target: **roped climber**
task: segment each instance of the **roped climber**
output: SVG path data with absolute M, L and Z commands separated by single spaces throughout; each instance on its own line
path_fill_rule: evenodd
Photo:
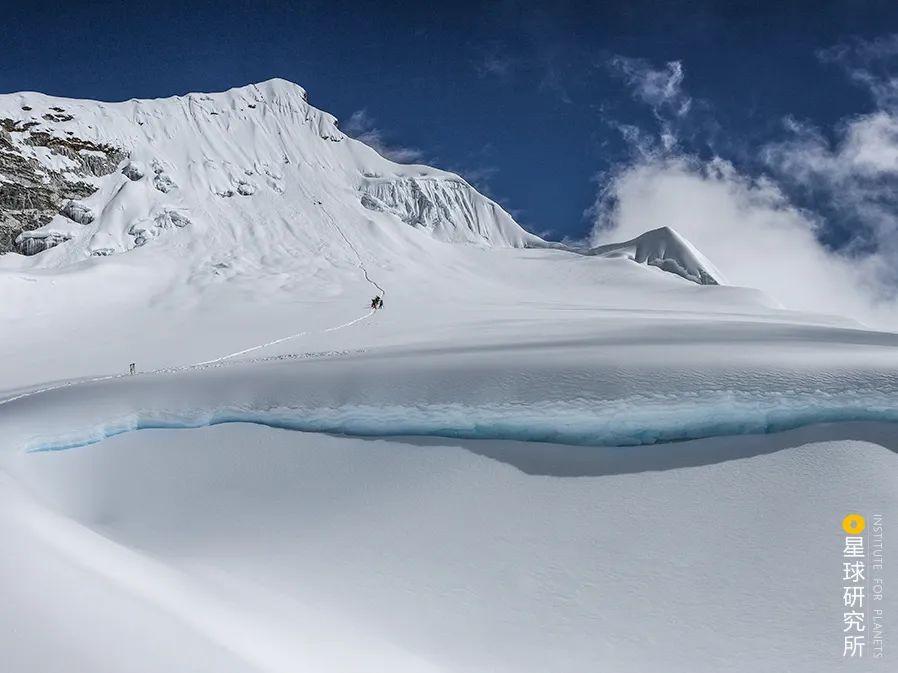
M 378 295 L 373 298 L 371 302 L 371 309 L 376 310 L 382 306 L 382 300 L 380 296 Z

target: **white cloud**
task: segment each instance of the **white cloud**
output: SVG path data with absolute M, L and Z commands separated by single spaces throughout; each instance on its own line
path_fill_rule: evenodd
M 605 176 L 605 184 L 589 214 L 595 217 L 594 243 L 627 239 L 664 224 L 681 232 L 715 263 L 732 283 L 761 289 L 788 308 L 849 316 L 866 323 L 898 329 L 898 122 L 898 81 L 885 66 L 898 60 L 897 36 L 873 42 L 838 47 L 819 53 L 821 60 L 840 64 L 854 80 L 869 88 L 879 110 L 847 119 L 838 126 L 834 143 L 817 129 L 792 119 L 785 119 L 788 138 L 761 148 L 760 157 L 776 178 L 741 175 L 732 164 L 720 158 L 705 162 L 678 151 L 675 129 L 685 122 L 693 102 L 683 88 L 684 72 L 677 60 L 658 70 L 642 59 L 614 58 L 612 64 L 632 87 L 634 96 L 650 106 L 661 125 L 660 143 L 634 126 L 617 125 L 635 151 L 633 163 Z M 818 235 L 828 223 L 819 214 L 797 208 L 780 186 L 810 194 L 823 212 L 840 214 L 842 221 L 853 223 L 852 240 L 836 253 L 822 244 Z
M 823 180 L 828 182 L 843 184 L 847 181 L 887 177 L 898 177 L 898 117 L 884 111 L 879 111 L 856 117 L 843 124 L 837 141 L 833 146 L 818 130 L 787 119 L 787 127 L 791 135 L 787 140 L 769 144 L 762 151 L 763 157 L 769 165 L 782 171 L 793 179 L 803 181 Z
M 648 159 L 656 154 L 656 138 L 650 134 L 646 133 L 639 127 L 635 125 L 615 122 L 612 119 L 607 122 L 620 133 L 624 141 L 629 147 L 634 152 L 643 159 Z
M 849 122 L 838 158 L 846 162 L 845 167 L 849 167 L 864 175 L 898 174 L 898 118 L 885 112 L 874 113 Z
M 855 42 L 849 45 L 838 45 L 819 54 L 823 61 L 837 63 L 855 80 L 867 88 L 879 109 L 849 118 L 838 125 L 833 143 L 818 130 L 793 120 L 786 120 L 790 136 L 786 140 L 768 145 L 762 152 L 762 157 L 785 184 L 806 190 L 853 226 L 850 248 L 875 250 L 879 257 L 891 262 L 880 266 L 881 281 L 898 288 L 898 78 L 892 73 L 898 69 L 898 36 L 890 36 L 869 42 Z
M 375 120 L 368 114 L 366 109 L 361 109 L 354 112 L 350 117 L 348 121 L 341 125 L 342 129 L 349 135 L 371 147 L 386 158 L 399 163 L 413 163 L 421 160 L 425 154 L 418 148 L 400 146 L 388 143 L 383 130 L 375 126 Z
M 824 62 L 836 64 L 843 68 L 854 81 L 868 89 L 879 107 L 894 109 L 898 107 L 898 78 L 893 71 L 898 58 L 898 35 L 888 35 L 869 41 L 856 40 L 848 44 L 841 44 L 818 52 L 818 57 Z
M 656 139 L 644 133 L 637 133 L 638 129 L 628 124 L 613 124 L 622 134 L 625 140 L 642 154 L 655 151 L 670 152 L 678 145 L 678 130 L 692 108 L 692 99 L 683 89 L 684 73 L 681 61 L 671 61 L 661 68 L 655 68 L 647 61 L 643 59 L 615 56 L 607 64 L 614 73 L 622 77 L 631 90 L 634 98 L 650 107 L 660 127 Z
M 898 117 L 884 110 L 873 113 L 856 117 L 843 124 L 836 142 L 831 144 L 820 132 L 793 122 L 788 123 L 792 135 L 787 140 L 770 144 L 762 149 L 761 157 L 784 183 L 813 194 L 815 201 L 850 224 L 852 237 L 846 248 L 876 250 L 881 255 L 890 257 L 897 263 L 883 267 L 883 273 L 888 275 L 887 282 L 898 286 Z
M 653 68 L 649 62 L 643 59 L 614 56 L 610 62 L 610 66 L 623 77 L 632 90 L 636 98 L 652 107 L 656 114 L 663 116 L 665 112 L 679 116 L 683 116 L 689 112 L 692 100 L 683 90 L 684 73 L 681 61 L 670 61 L 662 69 Z
M 881 274 L 882 256 L 851 258 L 827 250 L 816 238 L 817 219 L 793 206 L 773 181 L 741 176 L 730 163 L 720 159 L 705 163 L 688 157 L 646 159 L 616 174 L 599 196 L 597 224 L 593 234 L 595 243 L 632 238 L 649 229 L 666 224 L 683 234 L 716 264 L 732 284 L 758 288 L 788 308 L 822 313 L 845 315 L 870 324 L 898 326 L 895 302 L 887 297 L 876 280 Z

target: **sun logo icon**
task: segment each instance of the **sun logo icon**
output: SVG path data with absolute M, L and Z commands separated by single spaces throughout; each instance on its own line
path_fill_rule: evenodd
M 842 521 L 842 527 L 845 532 L 850 535 L 858 535 L 862 533 L 865 528 L 865 519 L 861 514 L 852 513 L 844 517 Z

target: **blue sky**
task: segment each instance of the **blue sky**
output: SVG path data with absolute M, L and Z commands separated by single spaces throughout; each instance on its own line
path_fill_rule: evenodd
M 339 116 L 343 127 L 400 159 L 421 161 L 459 172 L 508 208 L 526 227 L 554 238 L 588 236 L 596 219 L 614 208 L 618 181 L 632 167 L 676 159 L 691 162 L 691 170 L 704 170 L 700 164 L 720 157 L 745 179 L 772 179 L 794 207 L 807 212 L 821 240 L 834 248 L 876 249 L 882 242 L 862 208 L 839 205 L 833 195 L 838 177 L 809 170 L 806 179 L 793 179 L 804 170 L 791 164 L 817 142 L 838 163 L 838 146 L 852 118 L 892 109 L 871 78 L 887 86 L 898 49 L 889 49 L 889 36 L 898 30 L 898 3 L 866 0 L 799 2 L 537 2 L 324 2 L 256 2 L 125 3 L 18 3 L 4 7 L 2 91 L 37 90 L 56 95 L 114 100 L 223 89 L 277 76 L 302 84 L 314 104 Z M 882 201 L 882 193 L 862 188 L 869 198 Z

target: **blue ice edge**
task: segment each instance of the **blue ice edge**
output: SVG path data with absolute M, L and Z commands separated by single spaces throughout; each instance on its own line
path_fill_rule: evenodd
M 815 391 L 794 394 L 778 393 L 769 395 L 728 393 L 708 399 L 693 395 L 674 399 L 667 397 L 616 400 L 494 405 L 474 407 L 457 404 L 406 406 L 376 406 L 356 405 L 327 408 L 287 408 L 263 409 L 230 407 L 212 411 L 176 412 L 139 412 L 53 437 L 33 437 L 23 449 L 28 452 L 59 451 L 87 446 L 121 434 L 148 429 L 192 429 L 230 423 L 250 423 L 278 429 L 362 437 L 423 436 L 463 439 L 511 440 L 585 446 L 639 446 L 716 437 L 776 433 L 810 425 L 859 421 L 898 422 L 898 395 L 874 391 L 859 391 L 837 394 Z

